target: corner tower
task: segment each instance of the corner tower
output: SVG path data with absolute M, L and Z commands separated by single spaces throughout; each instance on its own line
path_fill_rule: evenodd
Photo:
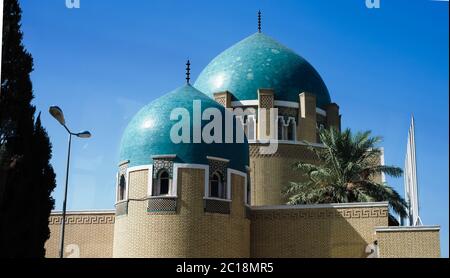
M 247 141 L 240 143 L 216 143 L 194 142 L 193 138 L 198 129 L 203 130 L 209 122 L 204 120 L 196 121 L 196 117 L 204 115 L 214 110 L 224 118 L 229 112 L 188 83 L 148 104 L 135 115 L 124 132 L 120 149 L 120 162 L 118 170 L 113 252 L 113 257 L 250 257 L 250 222 L 246 215 L 248 148 Z M 171 130 L 176 122 L 188 125 L 190 142 L 174 142 L 171 137 Z M 180 114 L 184 120 L 180 121 Z

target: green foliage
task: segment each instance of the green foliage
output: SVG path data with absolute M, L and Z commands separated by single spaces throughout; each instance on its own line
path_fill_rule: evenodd
M 4 0 L 2 55 L 2 69 L 0 99 L 0 257 L 44 257 L 45 253 L 44 245 L 49 236 L 48 220 L 50 212 L 54 205 L 54 200 L 50 195 L 55 186 L 55 174 L 52 167 L 49 163 L 51 156 L 51 145 L 45 129 L 41 125 L 40 116 L 34 118 L 35 108 L 31 103 L 33 96 L 32 84 L 30 78 L 30 74 L 33 70 L 33 61 L 31 56 L 25 49 L 22 43 L 22 34 L 20 30 L 21 11 L 17 0 Z
M 389 184 L 377 182 L 376 176 L 383 174 L 399 178 L 402 174 L 402 169 L 394 166 L 382 166 L 378 162 L 382 151 L 376 145 L 382 141 L 380 137 L 371 137 L 370 131 L 360 132 L 354 135 L 348 128 L 342 133 L 334 129 L 321 129 L 319 135 L 324 148 L 309 147 L 321 162 L 317 165 L 299 162 L 294 165 L 294 169 L 300 171 L 304 176 L 304 182 L 292 182 L 285 188 L 284 193 L 287 197 L 289 204 L 345 203 L 350 202 L 361 202 L 388 201 L 391 208 L 402 217 L 406 217 L 406 202 Z

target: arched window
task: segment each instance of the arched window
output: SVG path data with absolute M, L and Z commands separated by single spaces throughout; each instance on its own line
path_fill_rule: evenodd
M 125 199 L 125 195 L 126 183 L 124 175 L 122 174 L 119 179 L 118 194 L 118 201 L 121 201 Z
M 296 124 L 294 119 L 292 117 L 289 122 L 289 124 L 287 128 L 287 140 L 294 141 L 295 141 L 295 131 L 296 127 L 295 124 Z
M 255 120 L 253 116 L 249 116 L 247 119 L 246 125 L 247 127 L 247 136 L 248 140 L 254 140 L 256 139 L 255 132 Z
M 278 140 L 284 140 L 284 121 L 282 117 L 279 117 L 278 120 Z
M 226 193 L 224 184 L 222 176 L 219 172 L 214 172 L 211 177 L 210 180 L 210 197 L 226 199 Z
M 251 141 L 256 140 L 256 131 L 255 127 L 256 123 L 254 115 L 244 115 L 243 117 L 241 116 L 237 116 L 237 117 L 242 125 L 245 135 L 246 135 L 247 139 Z
M 166 170 L 162 170 L 158 175 L 156 193 L 155 195 L 168 195 L 170 191 L 170 179 L 169 174 Z

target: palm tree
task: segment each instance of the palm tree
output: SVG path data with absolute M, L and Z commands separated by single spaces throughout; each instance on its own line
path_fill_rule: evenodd
M 399 167 L 379 165 L 378 161 L 382 151 L 376 147 L 381 141 L 381 137 L 371 137 L 371 131 L 359 132 L 354 136 L 349 128 L 341 133 L 335 129 L 321 129 L 319 135 L 324 147 L 320 148 L 309 146 L 310 150 L 314 152 L 320 161 L 318 165 L 300 162 L 294 164 L 294 169 L 301 171 L 305 177 L 305 182 L 292 182 L 285 188 L 284 193 L 288 199 L 288 204 L 344 203 L 351 202 L 388 201 L 390 208 L 401 217 L 406 217 L 407 205 L 403 198 L 388 184 L 375 181 L 375 177 L 384 174 L 395 177 L 400 177 L 403 171 Z

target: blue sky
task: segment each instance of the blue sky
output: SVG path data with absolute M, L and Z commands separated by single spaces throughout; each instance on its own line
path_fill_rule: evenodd
M 318 70 L 328 87 L 332 100 L 340 105 L 343 127 L 350 127 L 354 130 L 372 130 L 374 134 L 384 136 L 385 159 L 387 164 L 403 166 L 408 128 L 411 114 L 415 116 L 421 215 L 424 224 L 441 224 L 442 255 L 448 258 L 449 212 L 449 116 L 449 91 L 448 82 L 449 70 L 448 3 L 425 0 L 381 0 L 381 9 L 366 9 L 365 0 L 219 1 L 131 0 L 81 0 L 81 9 L 66 9 L 64 0 L 22 0 L 24 44 L 34 57 L 35 69 L 32 76 L 37 109 L 43 112 L 42 119 L 53 144 L 53 165 L 57 174 L 56 208 L 61 210 L 67 146 L 66 133 L 47 112 L 50 105 L 59 105 L 64 111 L 69 127 L 75 131 L 87 129 L 93 133 L 92 139 L 77 139 L 73 141 L 68 209 L 111 209 L 114 202 L 114 181 L 121 135 L 129 120 L 142 106 L 184 83 L 184 64 L 187 57 L 191 58 L 192 78 L 195 79 L 208 62 L 223 50 L 256 31 L 256 13 L 259 8 L 263 13 L 263 32 L 294 50 L 305 58 Z M 403 179 L 387 179 L 403 195 Z

